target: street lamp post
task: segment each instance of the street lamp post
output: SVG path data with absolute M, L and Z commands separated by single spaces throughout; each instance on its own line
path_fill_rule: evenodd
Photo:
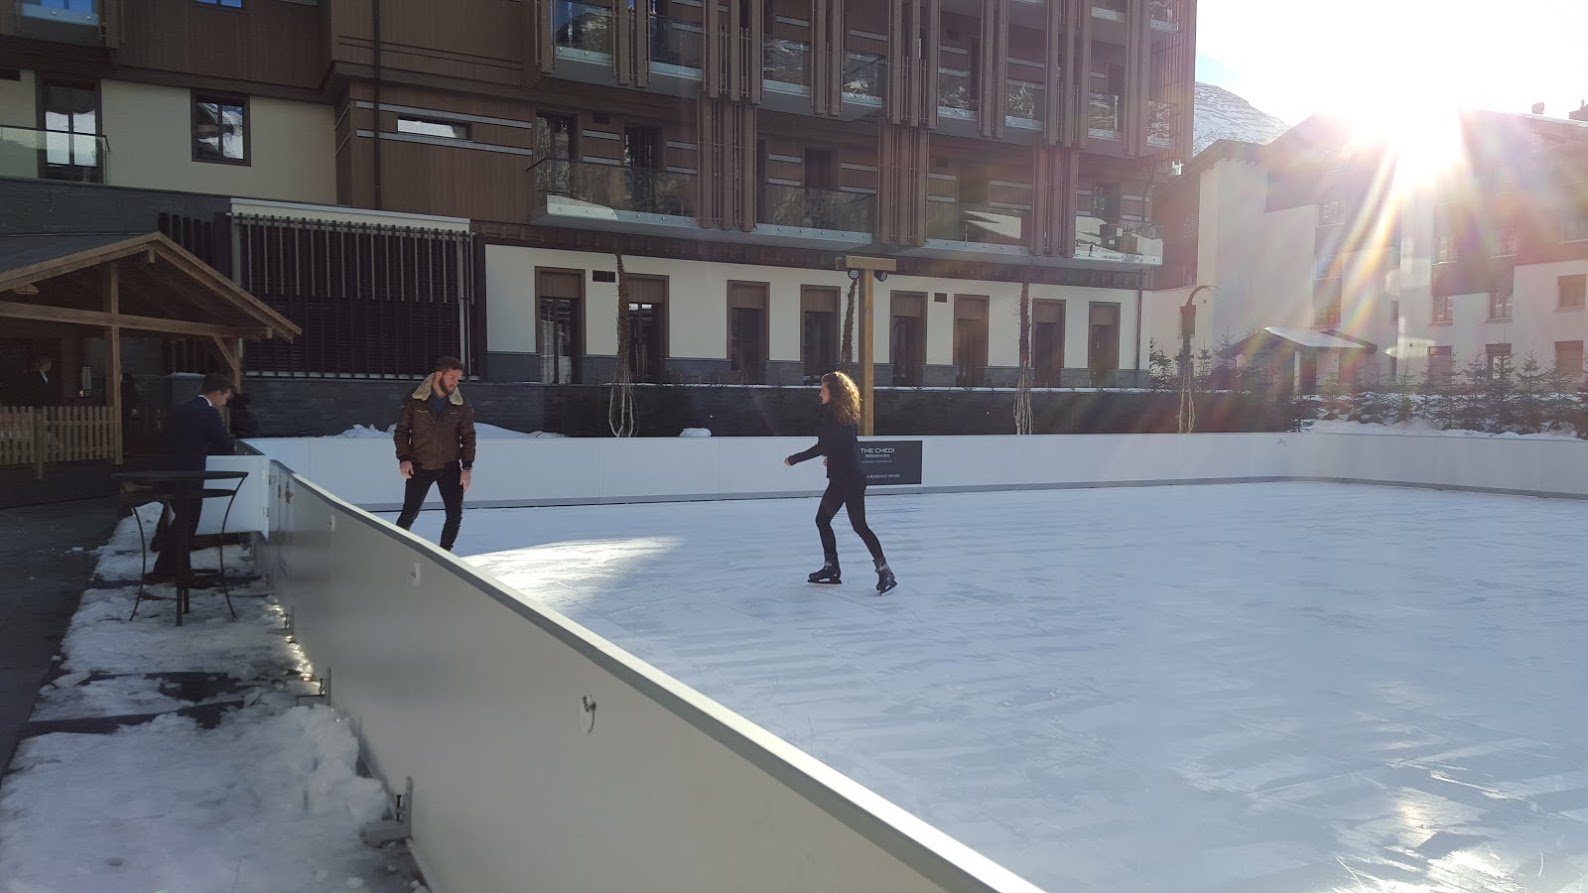
M 860 296 L 858 337 L 859 343 L 858 359 L 860 376 L 859 384 L 862 406 L 862 415 L 859 434 L 865 436 L 874 435 L 873 281 L 883 281 L 897 268 L 895 259 L 848 255 L 838 258 L 837 268 L 846 271 L 852 280 L 858 281 Z

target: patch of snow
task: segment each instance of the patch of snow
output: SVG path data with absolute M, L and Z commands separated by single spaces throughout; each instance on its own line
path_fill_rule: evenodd
M 525 433 L 489 424 L 476 423 L 476 437 L 494 439 L 517 439 L 547 437 L 561 437 L 565 435 L 539 431 Z M 394 436 L 395 423 L 383 430 L 372 425 L 356 425 L 335 436 L 346 438 L 389 439 Z
M 704 428 L 684 428 L 679 435 L 681 437 L 708 437 L 712 436 L 712 432 L 708 429 Z
M 1267 144 L 1289 129 L 1290 125 L 1278 118 L 1255 108 L 1245 99 L 1223 88 L 1210 84 L 1198 82 L 1194 86 L 1193 157 L 1218 140 L 1233 140 L 1246 143 Z
M 1462 429 L 1442 429 L 1432 420 L 1419 418 L 1390 424 L 1364 423 L 1340 419 L 1310 421 L 1305 426 L 1305 430 L 1320 433 L 1352 435 L 1412 435 L 1489 438 L 1514 438 L 1579 441 L 1575 434 L 1550 432 L 1523 434 L 1512 432 L 1494 433 Z

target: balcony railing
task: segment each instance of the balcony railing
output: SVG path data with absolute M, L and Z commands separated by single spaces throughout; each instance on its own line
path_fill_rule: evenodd
M 703 67 L 705 35 L 703 26 L 654 14 L 650 19 L 651 41 L 651 62 L 673 65 L 686 68 L 699 69 Z
M 1149 102 L 1148 140 L 1150 145 L 1162 147 L 1170 147 L 1174 145 L 1177 106 L 1172 102 L 1153 100 Z
M 1092 7 L 1092 15 L 1096 17 L 1116 21 L 1123 21 L 1125 17 L 1125 0 L 1093 0 Z
M 560 48 L 610 55 L 613 47 L 613 29 L 612 12 L 608 8 L 564 0 L 554 0 L 551 4 L 555 45 Z
M 789 39 L 766 37 L 763 46 L 763 72 L 765 81 L 809 87 L 810 83 L 810 69 L 811 47 L 808 43 Z
M 1179 20 L 1177 5 L 1173 0 L 1149 0 L 1150 18 L 1152 25 L 1162 30 L 1178 30 Z
M 759 216 L 760 222 L 775 225 L 864 233 L 872 233 L 875 201 L 874 195 L 777 184 L 764 184 Z
M 1096 137 L 1117 137 L 1119 130 L 1121 97 L 1115 94 L 1096 92 L 1091 92 L 1089 99 L 1088 127 L 1089 135 Z
M 1128 223 L 1084 211 L 1076 215 L 1075 257 L 1138 262 L 1161 263 L 1163 256 L 1163 243 L 1159 227 L 1153 223 Z
M 1030 120 L 1039 120 L 1045 104 L 1045 87 L 1041 84 L 1032 82 L 1009 80 L 1007 86 L 1005 116 Z
M 542 197 L 558 196 L 613 210 L 687 217 L 693 216 L 696 199 L 696 175 L 556 159 L 545 159 L 533 167 L 536 188 Z
M 846 99 L 852 101 L 880 103 L 884 95 L 884 87 L 887 75 L 886 58 L 881 55 L 849 52 L 847 56 L 843 77 L 843 92 Z
M 99 0 L 21 0 L 19 7 L 21 15 L 25 18 L 79 25 L 96 26 L 101 23 L 101 13 Z
M 928 237 L 932 239 L 970 243 L 1021 246 L 1028 244 L 1028 218 L 1031 212 L 1022 209 L 965 203 L 927 202 Z
M 105 182 L 109 148 L 105 137 L 96 135 L 0 126 L 0 176 L 62 180 L 99 183 Z
M 969 72 L 955 69 L 939 68 L 938 73 L 938 106 L 940 110 L 949 110 L 974 114 L 976 107 L 974 85 Z

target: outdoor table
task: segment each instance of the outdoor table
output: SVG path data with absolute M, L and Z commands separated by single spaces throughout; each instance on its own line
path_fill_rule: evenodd
M 138 505 L 152 500 L 161 503 L 163 510 L 170 509 L 172 501 L 178 498 L 197 498 L 201 505 L 204 499 L 224 497 L 228 499 L 219 534 L 224 537 L 226 523 L 238 492 L 249 472 L 234 470 L 203 470 L 199 471 L 147 471 L 114 473 L 110 476 L 121 484 L 121 497 L 132 505 L 140 536 L 141 570 L 137 595 L 130 620 L 135 618 L 142 599 L 157 597 L 145 593 L 145 581 L 149 568 L 149 546 Z M 176 579 L 177 595 L 176 624 L 182 625 L 182 616 L 190 610 L 189 590 L 194 574 L 190 566 L 188 577 Z M 231 601 L 224 563 L 224 544 L 219 551 L 219 582 L 231 616 L 237 617 Z M 236 481 L 231 488 L 202 486 L 209 481 Z M 185 488 L 183 484 L 199 484 L 197 492 Z

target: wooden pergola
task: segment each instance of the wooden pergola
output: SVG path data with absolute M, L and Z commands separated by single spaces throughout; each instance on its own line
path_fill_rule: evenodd
M 75 334 L 85 328 L 103 331 L 108 346 L 107 395 L 116 427 L 117 456 L 122 454 L 121 414 L 122 332 L 129 331 L 207 340 L 230 371 L 235 387 L 241 387 L 245 341 L 278 338 L 289 342 L 302 334 L 300 327 L 160 233 L 130 234 L 51 234 L 0 235 L 0 320 L 20 322 L 38 333 Z

